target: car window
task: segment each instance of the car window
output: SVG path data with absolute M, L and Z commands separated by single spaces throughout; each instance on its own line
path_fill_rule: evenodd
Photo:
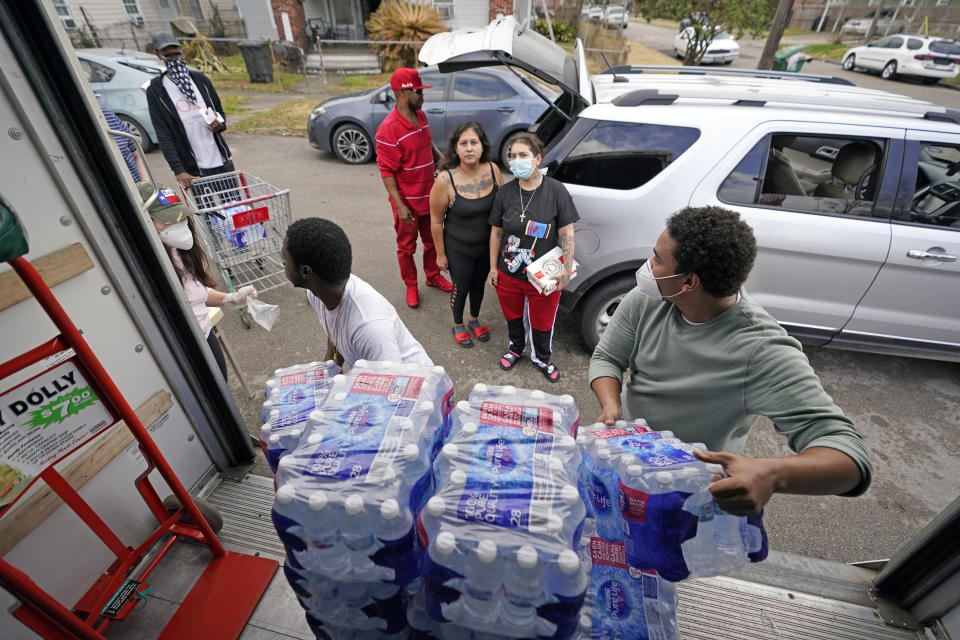
M 726 179 L 718 191 L 718 197 L 727 203 L 759 206 L 819 214 L 871 216 L 877 192 L 877 185 L 883 162 L 883 141 L 871 139 L 784 134 L 770 134 L 751 150 Z
M 606 188 L 624 190 L 637 188 L 649 181 L 685 152 L 701 136 L 697 128 L 644 124 L 602 122 L 597 125 L 576 145 L 563 161 L 554 176 L 561 182 Z
M 896 48 L 900 47 L 903 43 L 903 39 L 895 36 L 890 36 L 882 39 L 874 43 L 874 47 L 879 48 Z
M 117 72 L 111 68 L 93 61 L 80 58 L 79 60 L 81 68 L 86 72 L 88 82 L 95 83 L 109 82 Z
M 908 50 L 917 50 L 923 48 L 923 41 L 919 39 L 915 38 L 909 38 L 907 41 L 907 46 Z
M 455 76 L 453 97 L 453 101 L 487 101 L 507 99 L 516 93 L 498 77 L 485 74 L 465 72 Z
M 421 77 L 423 85 L 431 85 L 431 88 L 424 88 L 424 102 L 441 102 L 445 100 L 446 96 L 446 85 L 448 76 L 437 73 L 421 73 Z
M 960 44 L 952 41 L 942 40 L 934 40 L 929 45 L 929 49 L 931 52 L 945 54 L 956 55 L 960 55 Z
M 948 228 L 960 231 L 960 146 L 954 146 L 928 142 L 919 144 L 916 182 L 908 214 L 900 214 L 900 220 L 941 228 Z
M 899 48 L 903 46 L 904 42 L 903 37 L 890 37 L 890 43 L 886 46 L 889 48 Z

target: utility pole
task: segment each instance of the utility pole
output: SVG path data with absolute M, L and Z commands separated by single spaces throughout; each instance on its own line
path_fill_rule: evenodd
M 873 17 L 865 33 L 863 41 L 864 44 L 868 43 L 870 39 L 875 32 L 877 23 L 880 16 L 883 12 L 885 1 L 881 0 L 880 5 L 873 10 Z
M 772 65 L 774 55 L 777 50 L 784 31 L 789 20 L 791 8 L 793 4 L 793 0 L 780 0 L 770 31 L 761 56 L 757 68 L 761 70 L 769 70 Z

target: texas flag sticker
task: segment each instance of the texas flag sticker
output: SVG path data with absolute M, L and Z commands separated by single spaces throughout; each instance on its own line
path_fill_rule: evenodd
M 528 221 L 525 231 L 527 236 L 538 238 L 544 238 L 548 236 L 550 232 L 551 224 L 537 222 L 535 221 Z
M 168 188 L 160 189 L 158 193 L 158 201 L 163 205 L 167 205 L 181 202 L 179 198 L 174 191 Z

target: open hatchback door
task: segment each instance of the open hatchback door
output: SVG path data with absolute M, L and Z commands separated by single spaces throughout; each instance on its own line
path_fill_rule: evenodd
M 426 41 L 419 54 L 419 60 L 428 65 L 438 65 L 440 71 L 446 73 L 487 66 L 504 65 L 512 70 L 551 107 L 532 128 L 546 145 L 571 122 L 576 114 L 593 102 L 593 91 L 590 83 L 582 42 L 577 38 L 572 55 L 547 38 L 524 25 L 520 25 L 513 16 L 501 16 L 482 29 L 466 28 L 434 35 Z M 514 68 L 518 68 L 560 88 L 563 94 L 554 101 L 546 96 Z

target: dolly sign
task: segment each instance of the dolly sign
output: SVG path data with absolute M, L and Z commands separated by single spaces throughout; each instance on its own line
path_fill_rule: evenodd
M 0 507 L 10 502 L 37 476 L 49 466 L 112 424 L 114 420 L 72 361 L 67 361 L 0 395 Z

